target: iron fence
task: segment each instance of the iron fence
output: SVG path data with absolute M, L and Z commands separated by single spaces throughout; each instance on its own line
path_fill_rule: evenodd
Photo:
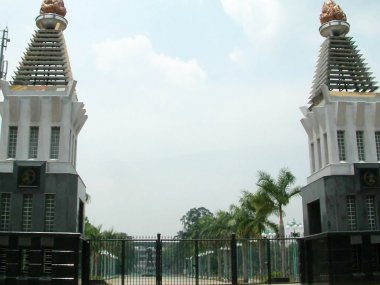
M 162 238 L 160 234 L 155 238 L 140 238 L 105 240 L 90 240 L 90 284 L 103 283 L 114 285 L 136 284 L 153 285 L 175 285 L 179 284 L 190 285 L 229 284 L 270 284 L 275 282 L 294 283 L 299 283 L 299 252 L 298 239 L 293 237 L 287 238 L 237 239 L 233 234 L 230 239 L 191 239 Z

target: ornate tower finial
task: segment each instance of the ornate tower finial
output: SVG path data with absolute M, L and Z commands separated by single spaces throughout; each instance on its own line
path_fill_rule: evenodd
M 326 0 L 322 8 L 322 12 L 320 16 L 321 27 L 320 28 L 320 33 L 323 37 L 336 36 L 343 36 L 348 33 L 350 29 L 350 25 L 346 22 L 347 20 L 346 14 L 343 12 L 342 8 L 338 5 L 332 0 Z
M 66 19 L 64 18 L 67 12 L 64 4 L 63 0 L 44 0 L 41 6 L 40 15 L 36 19 L 36 25 L 41 29 L 49 29 L 60 30 L 62 31 L 66 29 L 68 23 Z
M 322 8 L 322 12 L 320 16 L 320 21 L 322 25 L 330 21 L 337 20 L 347 21 L 347 18 L 341 7 L 334 2 L 333 0 L 329 0 L 324 3 L 324 4 Z
M 65 16 L 67 12 L 65 7 L 64 4 L 63 0 L 44 0 L 41 6 L 40 13 L 40 14 L 51 13 L 57 14 L 64 17 Z

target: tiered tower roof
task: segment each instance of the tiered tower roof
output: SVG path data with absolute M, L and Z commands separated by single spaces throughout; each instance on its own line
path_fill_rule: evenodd
M 39 28 L 35 33 L 13 78 L 12 85 L 45 86 L 64 86 L 73 80 L 63 32 L 67 25 L 67 21 L 64 17 L 66 10 L 62 0 L 45 0 L 42 5 L 40 14 L 36 19 L 36 24 Z
M 314 78 L 311 94 L 311 108 L 319 104 L 322 99 L 322 93 L 321 89 L 323 85 L 327 86 L 330 91 L 338 91 L 364 93 L 377 91 L 378 87 L 361 54 L 351 37 L 345 36 L 349 32 L 350 26 L 346 21 L 346 16 L 341 8 L 333 1 L 329 0 L 324 4 L 320 18 L 321 22 L 320 32 L 326 39 L 322 44 Z

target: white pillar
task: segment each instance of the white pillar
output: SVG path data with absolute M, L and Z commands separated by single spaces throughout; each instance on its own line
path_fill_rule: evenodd
M 365 115 L 364 127 L 363 132 L 364 130 L 364 146 L 365 150 L 366 162 L 374 163 L 378 163 L 377 156 L 376 148 L 375 129 L 375 112 L 373 104 L 367 104 L 366 103 L 365 108 L 364 117 Z
M 43 97 L 41 100 L 41 116 L 39 130 L 39 135 L 38 160 L 45 161 L 49 160 L 50 151 L 50 147 L 51 125 L 51 99 L 48 97 Z
M 30 118 L 31 118 L 30 102 L 30 98 L 24 97 L 25 98 L 20 98 L 20 109 L 18 127 L 17 143 L 16 154 L 16 159 L 20 160 L 24 160 L 28 159 L 29 141 Z
M 345 135 L 346 157 L 346 161 L 350 163 L 354 163 L 358 161 L 358 153 L 356 145 L 356 126 L 355 121 L 356 113 L 355 115 L 356 106 L 354 106 L 354 103 L 347 103 L 345 118 L 346 119 L 345 130 Z
M 69 162 L 70 160 L 70 143 L 71 137 L 70 139 L 71 117 L 71 101 L 62 100 L 61 104 L 62 110 L 61 125 L 60 142 L 59 159 L 60 161 Z
M 0 148 L 0 160 L 6 160 L 7 158 L 7 148 L 8 142 L 9 122 L 9 101 L 5 98 L 3 103 L 0 106 L 0 108 L 2 108 L 1 112 L 2 116 L 1 121 L 2 119 L 1 127 Z

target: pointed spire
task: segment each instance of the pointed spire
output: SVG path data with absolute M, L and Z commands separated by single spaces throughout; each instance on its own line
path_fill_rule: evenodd
M 326 39 L 322 45 L 313 83 L 311 100 L 315 105 L 321 93 L 321 88 L 323 85 L 327 86 L 330 91 L 363 93 L 374 92 L 378 89 L 377 83 L 371 73 L 364 59 L 357 48 L 354 41 L 349 37 L 333 36 Z
M 66 85 L 73 80 L 63 32 L 66 28 L 68 23 L 64 17 L 66 14 L 66 9 L 62 0 L 44 0 L 41 6 L 40 14 L 36 19 L 36 24 L 38 28 L 30 43 L 20 65 L 15 73 L 14 80 L 12 85 L 23 85 L 62 86 Z

